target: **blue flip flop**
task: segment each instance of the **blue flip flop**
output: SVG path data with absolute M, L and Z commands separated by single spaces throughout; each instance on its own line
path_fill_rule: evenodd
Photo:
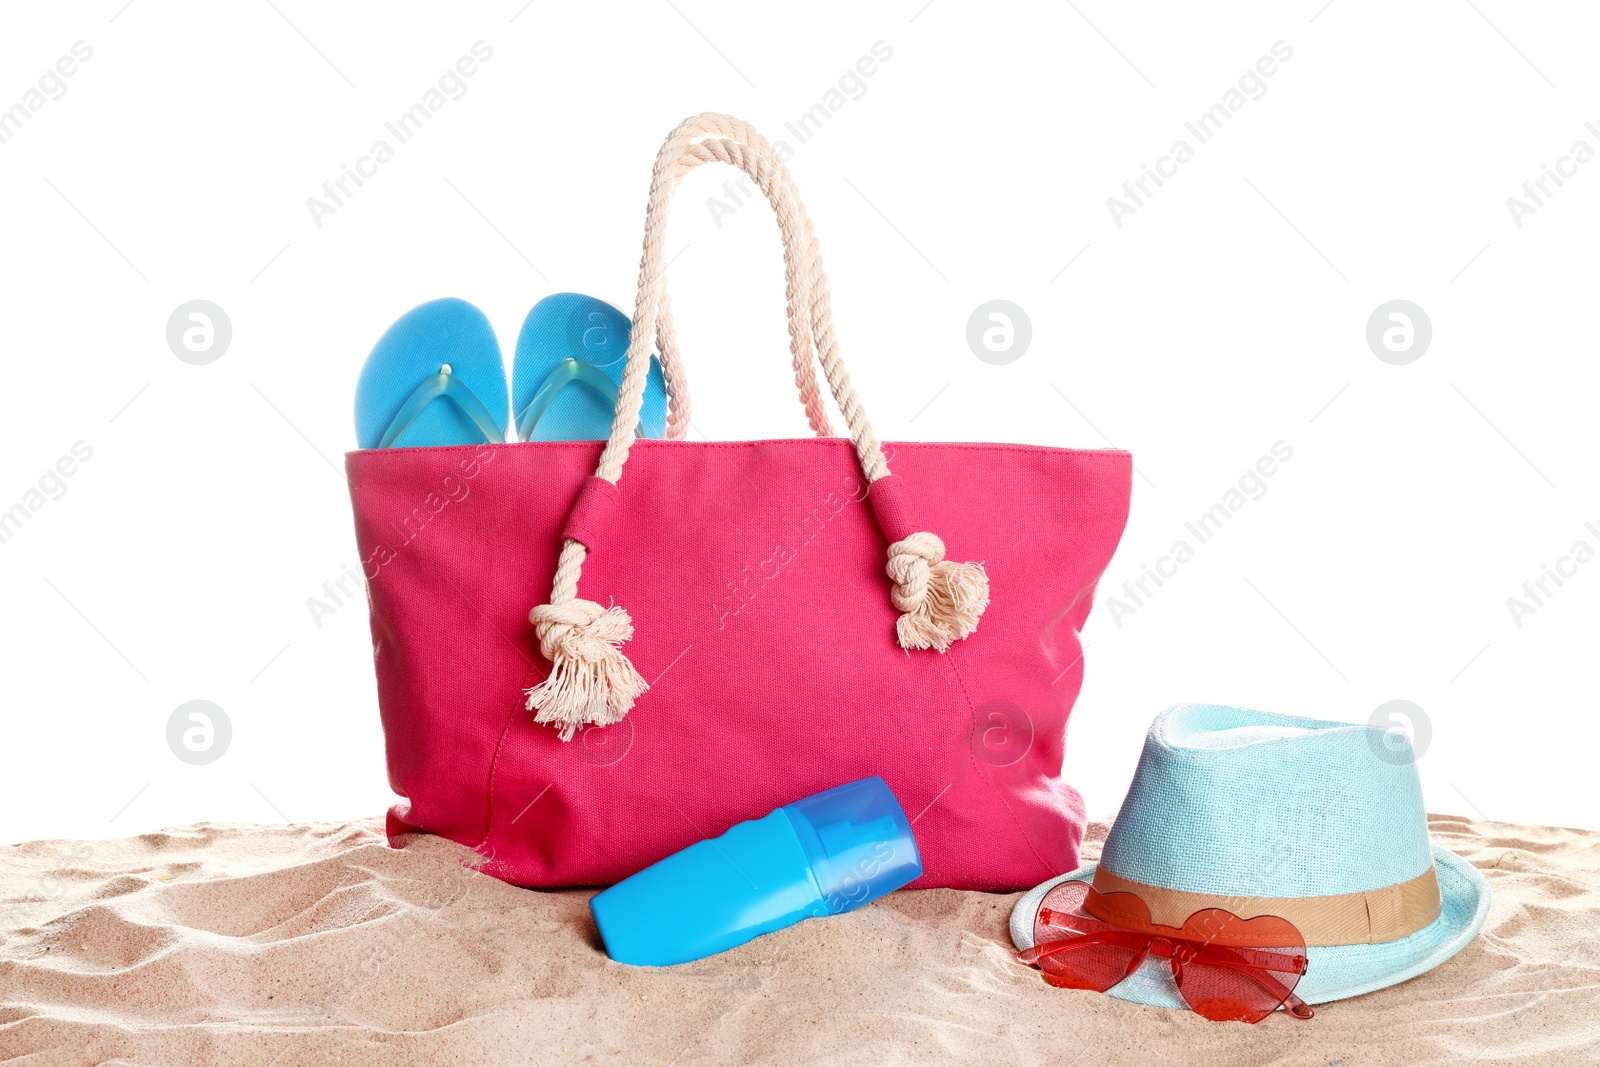
M 559 293 L 543 298 L 529 311 L 519 335 L 513 369 L 512 398 L 519 441 L 595 440 L 608 438 L 624 369 L 631 328 L 629 317 L 602 300 L 575 293 Z M 659 360 L 652 356 L 640 421 L 639 436 L 659 439 L 665 435 L 666 393 Z
M 358 447 L 363 448 L 436 446 L 504 442 L 508 408 L 507 382 L 499 344 L 487 317 L 473 305 L 454 297 L 427 302 L 406 313 L 383 334 L 364 364 L 357 384 L 355 410 Z

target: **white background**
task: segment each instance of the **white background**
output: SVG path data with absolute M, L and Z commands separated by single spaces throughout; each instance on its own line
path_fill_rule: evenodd
M 1070 726 L 1067 772 L 1097 814 L 1116 810 L 1150 717 L 1172 702 L 1202 699 L 1362 722 L 1392 698 L 1419 704 L 1432 734 L 1419 763 L 1431 809 L 1508 820 L 1600 827 L 1593 772 L 1600 561 L 1587 564 L 1518 628 L 1506 602 L 1600 523 L 1595 461 L 1594 245 L 1600 162 L 1584 167 L 1518 228 L 1505 203 L 1600 119 L 1595 15 L 1577 4 L 1309 2 L 1207 5 L 885 3 L 788 6 L 660 0 L 607 12 L 541 0 L 461 5 L 109 2 L 8 7 L 0 22 L 0 108 L 16 103 L 80 39 L 94 55 L 0 150 L 0 301 L 5 325 L 0 510 L 15 504 L 80 439 L 94 454 L 0 551 L 5 720 L 0 749 L 0 839 L 115 836 L 199 820 L 326 820 L 376 814 L 388 804 L 364 606 L 352 603 L 315 625 L 306 602 L 357 560 L 339 454 L 353 445 L 351 394 L 361 359 L 391 320 L 420 301 L 453 294 L 482 306 L 507 345 L 536 298 L 575 289 L 631 309 L 648 172 L 660 138 L 686 114 L 723 109 L 785 141 L 824 246 L 846 362 L 886 439 L 993 440 L 1132 449 L 1138 467 L 1131 520 L 1101 597 L 1140 575 L 1277 440 L 1295 454 L 1224 530 L 1119 627 L 1101 599 L 1085 631 L 1087 681 Z M 675 304 L 694 386 L 696 433 L 718 439 L 804 435 L 787 364 L 777 232 L 763 206 L 714 223 L 705 203 L 734 172 L 704 167 L 684 187 L 670 240 Z M 494 57 L 320 229 L 305 205 L 481 39 Z M 1105 202 L 1166 150 L 1279 40 L 1294 56 L 1143 208 L 1116 227 Z M 1017 302 L 1032 319 L 1032 347 L 1010 366 L 980 362 L 964 340 L 968 314 L 994 297 Z M 1406 367 L 1380 362 L 1364 339 L 1373 309 L 1397 297 L 1420 304 L 1433 322 L 1432 347 Z M 197 297 L 226 309 L 234 340 L 215 364 L 180 363 L 164 340 L 168 315 Z M 167 749 L 168 715 L 196 697 L 224 707 L 234 735 L 223 759 L 195 768 Z M 813 139 L 801 146 L 783 127 L 817 103 L 878 40 L 894 53 Z

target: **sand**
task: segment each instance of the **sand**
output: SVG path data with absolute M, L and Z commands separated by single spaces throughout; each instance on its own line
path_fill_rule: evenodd
M 514 888 L 462 866 L 470 852 L 434 838 L 411 838 L 404 850 L 387 848 L 378 819 L 346 824 L 256 826 L 205 824 L 109 842 L 38 842 L 0 847 L 0 1062 L 21 1065 L 448 1064 L 695 1063 L 878 1064 L 933 1060 L 975 1064 L 1226 1064 L 1600 1063 L 1600 833 L 1439 818 L 1430 820 L 1436 841 L 1463 854 L 1488 874 L 1495 900 L 1485 931 L 1456 958 L 1419 979 L 1368 996 L 1323 1006 L 1309 1023 L 1277 1016 L 1255 1026 L 1210 1023 L 1190 1013 L 1136 1006 L 1093 993 L 1053 989 L 1013 961 L 1004 930 L 1014 896 L 940 890 L 897 893 L 857 913 L 804 923 L 706 961 L 661 970 L 628 968 L 605 958 L 586 908 L 589 890 L 538 892 Z M 1091 829 L 1091 858 L 1105 832 L 1101 822 Z

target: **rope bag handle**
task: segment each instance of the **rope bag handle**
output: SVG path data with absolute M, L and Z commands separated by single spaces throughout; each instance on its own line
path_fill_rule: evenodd
M 796 381 L 812 430 L 818 437 L 835 434 L 821 400 L 813 360 L 814 344 L 826 338 L 836 356 L 830 303 L 815 298 L 818 279 L 826 286 L 813 227 L 788 169 L 763 136 L 750 125 L 727 116 L 707 114 L 685 121 L 684 126 L 694 123 L 702 134 L 718 134 L 719 140 L 690 144 L 678 161 L 673 188 L 693 169 L 707 163 L 724 162 L 746 171 L 771 201 L 775 182 L 787 187 L 799 216 L 800 235 L 794 242 L 785 235 L 784 248 L 788 331 Z M 670 440 L 684 439 L 689 428 L 690 404 L 687 380 L 679 352 L 666 281 L 662 276 L 656 333 L 666 391 L 670 404 L 665 435 Z
M 880 444 L 839 357 L 832 325 L 830 295 L 815 235 L 787 172 L 763 138 L 746 124 L 728 116 L 708 113 L 685 120 L 664 140 L 653 170 L 632 332 L 611 431 L 594 475 L 587 479 L 567 523 L 549 601 L 529 612 L 545 656 L 553 664 L 548 678 L 526 691 L 527 705 L 539 723 L 555 726 L 568 741 L 580 726 L 615 724 L 649 687 L 620 649 L 634 634 L 631 618 L 622 606 L 605 607 L 577 596 L 583 561 L 621 502 L 616 486 L 633 445 L 647 379 L 652 336 L 659 339 L 664 373 L 675 384 L 685 385 L 663 279 L 667 226 L 672 197 L 685 173 L 707 162 L 725 162 L 743 169 L 765 193 L 776 215 L 783 242 L 789 298 L 791 344 L 798 384 L 818 434 L 827 430 L 811 364 L 814 354 L 846 423 L 879 525 L 890 541 L 886 571 L 893 584 L 889 598 L 900 614 L 895 629 L 902 648 L 945 650 L 974 631 L 990 596 L 982 564 L 945 561 L 943 541 L 919 527 L 903 482 L 890 472 Z M 688 424 L 685 401 L 681 428 Z

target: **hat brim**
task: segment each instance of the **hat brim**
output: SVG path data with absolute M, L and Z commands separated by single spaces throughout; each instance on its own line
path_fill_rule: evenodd
M 1428 926 L 1404 938 L 1384 943 L 1307 948 L 1308 968 L 1294 990 L 1307 1003 L 1320 1004 L 1356 996 L 1403 982 L 1434 968 L 1460 951 L 1480 931 L 1488 915 L 1490 895 L 1485 877 L 1467 861 L 1444 848 L 1432 848 L 1442 901 L 1441 915 Z M 1165 959 L 1148 958 L 1134 974 L 1108 991 L 1113 996 L 1135 1003 L 1178 1009 L 1187 1008 L 1172 979 L 1170 966 Z M 1022 895 L 1010 917 L 1010 936 L 1019 951 L 1033 947 L 1033 931 L 1041 901 L 1052 888 L 1068 880 L 1091 881 L 1097 867 L 1091 865 L 1050 880 Z

